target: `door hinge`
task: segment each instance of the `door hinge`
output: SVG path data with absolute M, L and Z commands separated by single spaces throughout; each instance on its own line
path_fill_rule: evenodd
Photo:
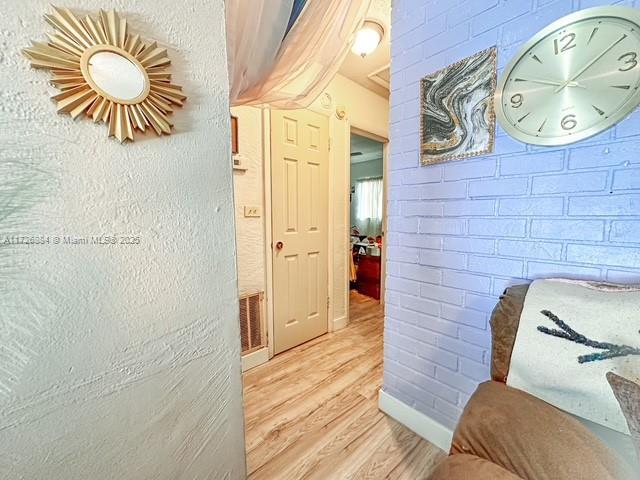
M 328 141 L 328 150 L 331 151 L 331 139 L 329 136 Z
M 330 298 L 328 295 L 327 300 L 327 310 L 329 310 L 330 304 Z

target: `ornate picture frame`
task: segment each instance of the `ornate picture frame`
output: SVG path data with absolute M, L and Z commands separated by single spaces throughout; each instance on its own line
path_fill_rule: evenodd
M 493 98 L 495 94 L 497 70 L 497 48 L 492 47 L 450 65 L 443 69 L 426 76 L 420 81 L 420 156 L 422 165 L 429 165 L 486 154 L 493 151 L 495 134 L 495 115 Z
M 119 17 L 115 10 L 107 12 L 101 10 L 97 18 L 86 15 L 83 19 L 79 18 L 68 9 L 52 6 L 53 13 L 44 15 L 45 19 L 56 31 L 46 43 L 33 41 L 32 46 L 24 49 L 23 53 L 30 61 L 33 68 L 51 70 L 51 83 L 62 92 L 52 97 L 57 103 L 57 113 L 68 113 L 74 119 L 84 114 L 96 122 L 103 122 L 108 125 L 108 136 L 114 136 L 122 143 L 127 140 L 134 141 L 134 128 L 144 133 L 149 127 L 158 135 L 171 134 L 172 124 L 168 117 L 174 105 L 182 106 L 187 97 L 183 94 L 181 86 L 171 83 L 171 74 L 167 71 L 170 61 L 166 49 L 158 46 L 156 42 L 148 44 L 142 41 L 139 35 L 129 32 L 126 19 Z M 127 82 L 134 83 L 133 94 L 122 95 L 114 92 L 122 92 Z M 118 64 L 132 76 L 119 77 L 112 67 Z M 98 59 L 105 63 L 98 69 Z

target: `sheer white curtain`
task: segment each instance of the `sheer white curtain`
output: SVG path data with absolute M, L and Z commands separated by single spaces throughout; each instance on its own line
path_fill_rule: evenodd
M 382 178 L 370 178 L 359 180 L 356 184 L 356 190 L 355 194 L 356 204 L 356 224 L 361 234 L 375 237 L 381 234 L 382 228 L 383 196 L 383 182 Z
M 288 109 L 307 107 L 319 96 L 335 75 L 351 47 L 355 34 L 364 21 L 371 0 L 309 0 L 294 25 L 283 40 L 294 0 L 226 0 L 227 42 L 231 98 L 231 105 L 256 105 L 267 104 L 275 108 Z

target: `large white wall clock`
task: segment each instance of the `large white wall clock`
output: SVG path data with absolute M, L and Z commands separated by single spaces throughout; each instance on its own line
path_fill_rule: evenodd
M 497 118 L 504 130 L 513 137 L 527 143 L 550 146 L 569 144 L 594 135 L 612 126 L 632 112 L 640 102 L 640 9 L 608 6 L 592 8 L 573 13 L 556 21 L 539 32 L 525 44 L 507 66 L 499 82 L 495 100 Z

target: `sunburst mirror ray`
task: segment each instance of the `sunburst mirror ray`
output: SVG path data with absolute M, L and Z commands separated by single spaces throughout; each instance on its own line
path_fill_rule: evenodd
M 172 124 L 167 116 L 173 112 L 173 105 L 182 106 L 187 97 L 182 93 L 182 87 L 171 82 L 171 74 L 167 71 L 170 61 L 166 50 L 155 43 L 145 44 L 139 35 L 130 33 L 126 19 L 119 17 L 115 10 L 107 12 L 101 10 L 96 19 L 89 16 L 80 19 L 68 9 L 52 6 L 53 12 L 43 17 L 57 32 L 47 35 L 48 43 L 32 41 L 32 46 L 23 50 L 24 55 L 30 60 L 32 67 L 49 70 L 52 76 L 51 84 L 61 91 L 51 98 L 57 103 L 57 113 L 67 113 L 74 119 L 84 114 L 95 122 L 104 122 L 108 127 L 108 136 L 115 136 L 121 143 L 134 140 L 134 129 L 144 132 L 150 127 L 158 136 L 171 133 Z M 114 71 L 108 67 L 115 61 L 127 61 L 125 71 L 132 73 L 126 78 L 114 78 Z M 100 69 L 97 59 L 105 60 Z M 111 88 L 107 87 L 110 81 L 116 84 Z

